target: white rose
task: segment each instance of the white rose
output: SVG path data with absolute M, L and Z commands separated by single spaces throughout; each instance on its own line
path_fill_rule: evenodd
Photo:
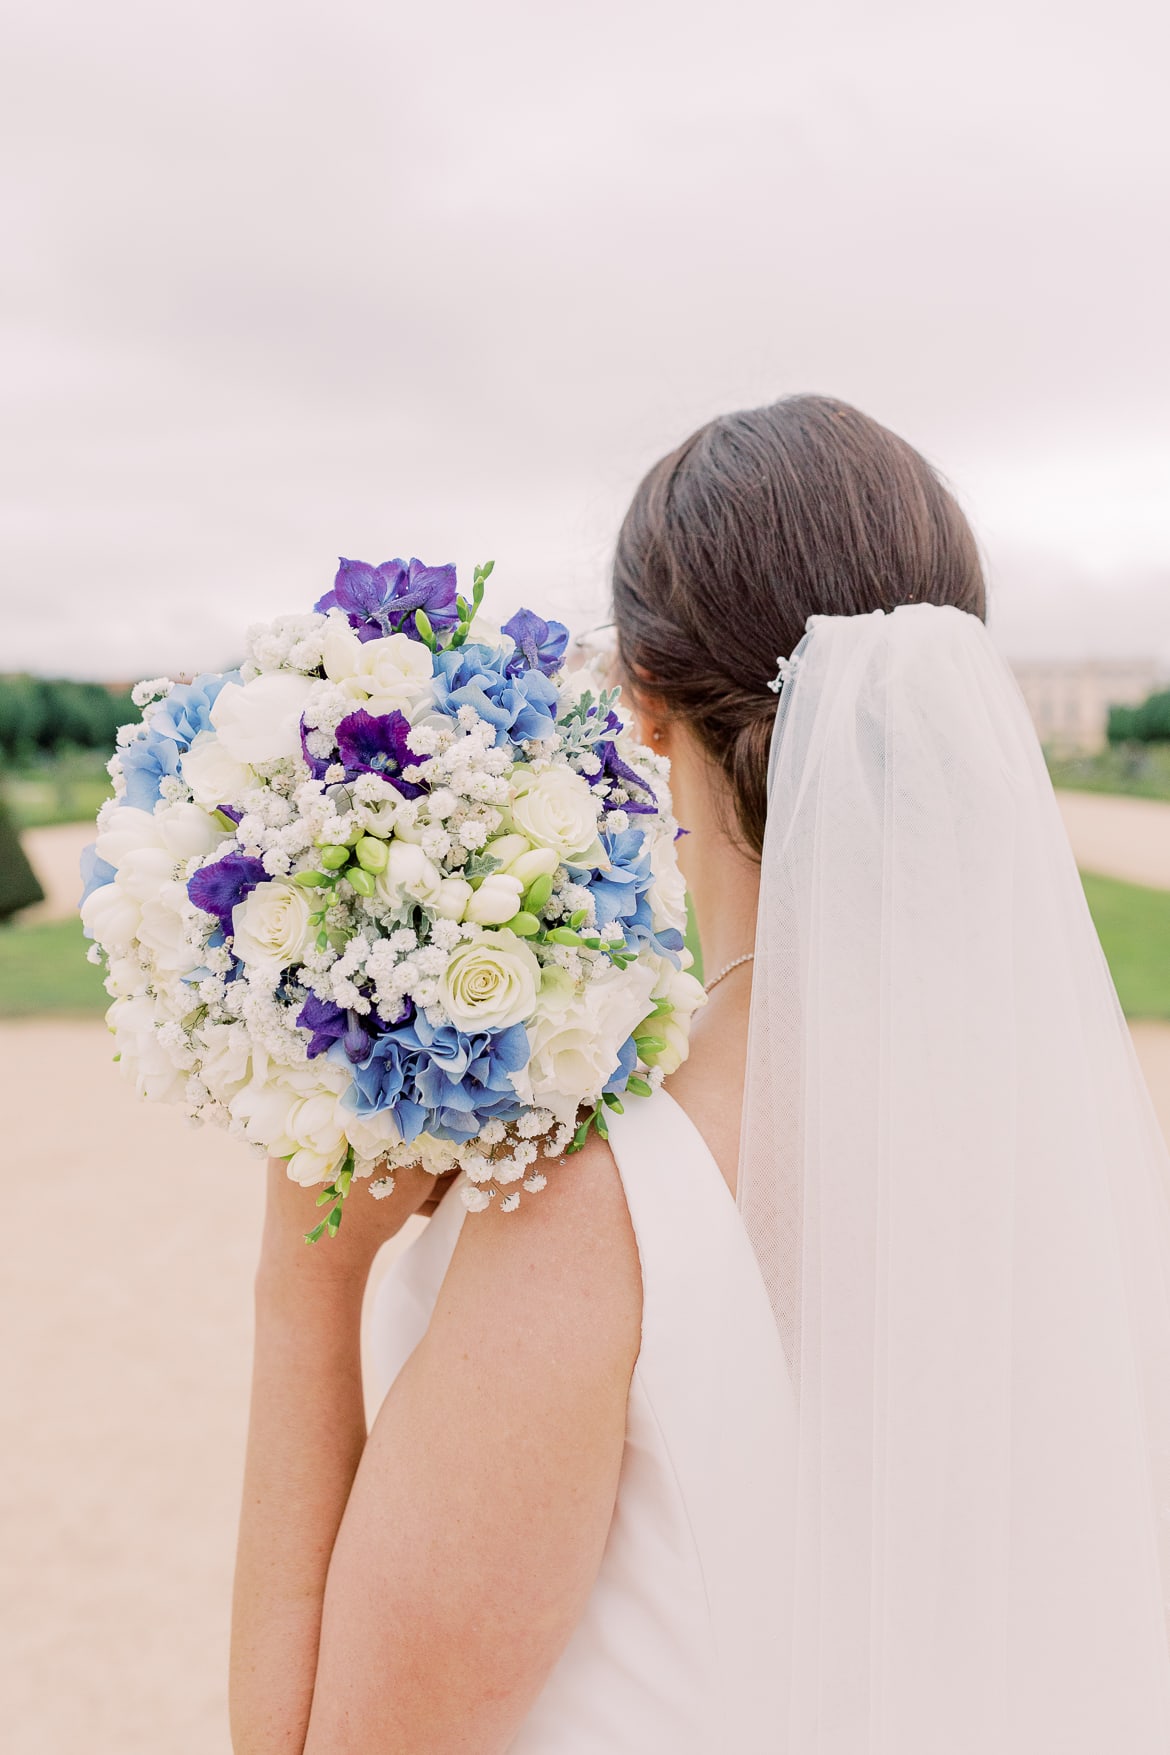
M 656 932 L 672 928 L 684 933 L 687 925 L 686 884 L 679 866 L 675 847 L 671 834 L 667 832 L 656 835 L 652 843 L 650 861 L 653 883 L 648 893 L 653 928 Z
M 449 1016 L 458 1029 L 470 1032 L 482 1029 L 502 1030 L 527 1018 L 534 1009 L 541 972 L 539 962 L 530 947 L 508 930 L 485 931 L 460 947 L 452 954 L 442 978 L 443 1000 Z
M 655 971 L 640 962 L 623 971 L 611 966 L 604 974 L 588 982 L 581 995 L 563 970 L 546 968 L 535 1016 L 529 1025 L 530 1059 L 527 1067 L 513 1078 L 522 1101 L 550 1108 L 560 1122 L 573 1122 L 580 1102 L 597 1100 L 618 1066 L 621 1047 L 651 1008 Z
M 474 891 L 467 902 L 464 919 L 486 926 L 502 925 L 513 918 L 520 909 L 523 887 L 519 879 L 506 873 L 493 873 L 483 879 L 478 889 Z
M 209 712 L 210 720 L 226 753 L 243 763 L 269 763 L 301 753 L 300 720 L 315 685 L 313 679 L 294 672 L 275 672 L 261 675 L 245 685 L 229 683 L 221 689 Z
M 307 949 L 312 935 L 311 908 L 304 889 L 285 880 L 276 880 L 258 884 L 232 911 L 233 950 L 244 963 L 273 963 L 282 968 L 299 961 Z
M 155 815 L 163 846 L 177 859 L 187 859 L 210 852 L 223 841 L 230 832 L 214 820 L 210 814 L 197 803 L 178 803 L 165 807 Z
M 597 836 L 598 805 L 594 794 L 584 778 L 567 767 L 555 766 L 536 774 L 521 769 L 513 778 L 512 817 L 516 826 L 535 846 L 550 849 L 561 859 L 574 863 L 603 866 L 608 862 Z
M 196 803 L 210 810 L 238 799 L 257 782 L 252 767 L 230 754 L 221 740 L 213 731 L 198 732 L 190 747 L 180 758 L 180 774 L 191 790 Z
M 379 716 L 397 709 L 409 718 L 430 707 L 433 701 L 433 669 L 431 655 L 425 644 L 399 632 L 362 643 L 350 628 L 331 625 L 324 642 L 323 660 L 327 676 L 333 681 L 354 686 L 364 692 L 366 710 Z
M 250 1077 L 251 1055 L 249 1032 L 242 1023 L 204 1025 L 197 1033 L 197 1048 L 200 1055 L 199 1077 L 217 1101 L 228 1105 Z
M 386 868 L 375 877 L 375 893 L 383 903 L 401 913 L 405 913 L 411 904 L 416 902 L 434 908 L 440 894 L 442 879 L 439 870 L 416 843 L 396 837 L 388 844 Z
M 656 959 L 647 955 L 648 965 L 658 962 L 659 969 L 651 995 L 651 1002 L 666 999 L 673 1010 L 654 1019 L 651 1033 L 664 1041 L 667 1047 L 653 1056 L 653 1062 L 668 1076 L 675 1072 L 688 1055 L 691 1020 L 696 1010 L 706 1003 L 707 996 L 701 983 L 684 969 L 677 969 L 665 958 Z
M 106 1020 L 114 1035 L 120 1070 L 133 1079 L 139 1094 L 155 1101 L 171 1101 L 181 1096 L 187 1074 L 176 1067 L 160 1041 L 155 1027 L 156 1011 L 154 1001 L 140 996 L 117 998 L 107 1011 Z

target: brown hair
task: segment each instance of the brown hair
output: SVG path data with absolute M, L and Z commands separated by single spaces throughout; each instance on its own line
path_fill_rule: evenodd
M 812 613 L 859 614 L 917 601 L 951 604 L 983 618 L 986 592 L 976 542 L 962 511 L 935 471 L 909 444 L 853 407 L 826 396 L 801 395 L 712 420 L 652 468 L 637 490 L 619 533 L 613 568 L 614 615 L 622 666 L 636 696 L 640 682 L 662 700 L 668 713 L 686 720 L 727 778 L 740 837 L 758 856 L 763 845 L 768 747 L 777 701 L 766 685 L 775 677 L 777 655 L 790 655 Z

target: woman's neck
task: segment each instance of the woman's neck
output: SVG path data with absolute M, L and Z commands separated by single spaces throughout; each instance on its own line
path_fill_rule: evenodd
M 727 964 L 753 950 L 759 891 L 759 864 L 727 835 L 717 807 L 710 795 L 692 795 L 688 802 L 688 833 L 680 847 L 681 862 L 692 900 L 701 945 L 705 978 L 710 981 Z

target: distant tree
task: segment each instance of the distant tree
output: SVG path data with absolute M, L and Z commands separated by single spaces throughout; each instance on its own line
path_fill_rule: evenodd
M 26 759 L 40 752 L 51 753 L 72 748 L 112 750 L 118 726 L 137 716 L 127 691 L 114 692 L 97 683 L 14 674 L 0 677 L 0 752 L 12 759 Z

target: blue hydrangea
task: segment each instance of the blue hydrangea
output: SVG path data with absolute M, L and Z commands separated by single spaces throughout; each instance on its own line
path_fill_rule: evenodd
M 153 708 L 144 726 L 133 741 L 119 751 L 122 770 L 126 781 L 126 804 L 151 812 L 161 795 L 162 780 L 178 775 L 181 756 L 201 731 L 211 729 L 210 709 L 225 683 L 238 681 L 240 672 L 234 671 L 226 674 L 203 673 L 190 683 L 176 685 L 169 696 Z
M 558 704 L 557 690 L 553 682 L 538 669 L 525 669 L 510 675 L 507 658 L 500 651 L 473 642 L 437 653 L 435 660 L 435 706 L 442 712 L 454 717 L 466 705 L 495 727 L 497 745 L 548 736 L 555 726 Z
M 602 929 L 616 922 L 621 927 L 627 948 L 637 950 L 647 946 L 676 964 L 684 942 L 682 934 L 673 928 L 654 931 L 648 893 L 653 881 L 649 849 L 643 829 L 633 826 L 617 833 L 603 832 L 600 839 L 609 857 L 609 866 L 602 868 L 571 868 L 576 881 L 588 887 L 594 903 L 598 928 Z
M 490 1119 L 515 1120 L 524 1112 L 509 1075 L 526 1066 L 530 1050 L 526 1032 L 521 1023 L 502 1031 L 465 1034 L 450 1024 L 435 1028 L 420 1014 L 409 1023 L 384 1033 L 374 1041 L 366 1058 L 352 1069 L 353 1086 L 346 1100 L 360 1117 L 390 1110 L 403 1140 L 410 1142 L 422 1131 L 453 1143 L 468 1140 Z M 336 1056 L 338 1044 L 328 1051 Z

